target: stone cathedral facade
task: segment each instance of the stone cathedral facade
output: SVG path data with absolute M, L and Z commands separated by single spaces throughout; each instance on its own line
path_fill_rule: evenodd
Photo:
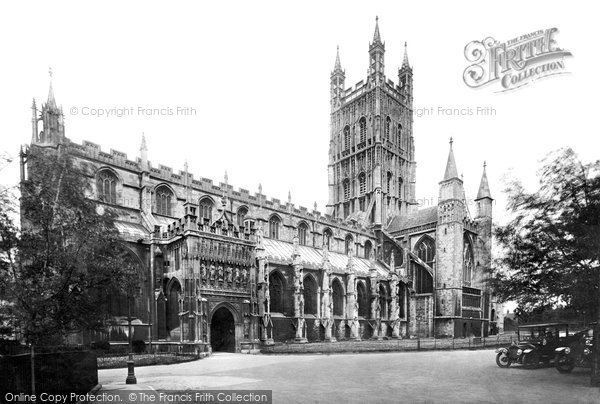
M 66 138 L 62 109 L 57 106 L 51 86 L 46 104 L 32 106 L 32 137 L 30 147 L 51 147 L 70 153 L 87 168 L 89 180 L 88 196 L 97 201 L 99 213 L 110 210 L 118 214 L 116 225 L 122 236 L 122 245 L 139 274 L 140 286 L 134 305 L 134 338 L 159 343 L 193 344 L 207 350 L 244 351 L 283 341 L 304 342 L 396 338 L 485 336 L 495 328 L 500 312 L 484 277 L 491 264 L 492 199 L 484 166 L 474 213 L 471 218 L 451 146 L 446 169 L 440 176 L 438 205 L 420 209 L 415 202 L 415 151 L 412 126 L 413 72 L 405 52 L 396 83 L 384 75 L 385 48 L 377 23 L 368 54 L 369 74 L 353 88 L 347 87 L 338 52 L 331 78 L 331 126 L 328 173 L 329 197 L 326 213 L 293 205 L 292 200 L 282 201 L 264 196 L 260 185 L 257 194 L 230 186 L 226 176 L 221 184 L 190 174 L 186 165 L 181 172 L 149 161 L 143 136 L 139 155 L 133 160 L 117 150 L 105 151 L 91 141 L 77 144 Z M 86 342 L 93 340 L 124 341 L 127 310 L 124 298 L 116 292 L 106 296 L 111 318 L 106 333 L 80 336 Z M 26 159 L 21 173 L 26 178 Z

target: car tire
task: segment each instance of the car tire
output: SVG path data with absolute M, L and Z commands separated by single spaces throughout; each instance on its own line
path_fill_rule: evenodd
M 508 352 L 499 352 L 496 356 L 496 362 L 499 367 L 504 368 L 508 368 L 511 364 L 511 362 L 508 356 Z
M 574 366 L 574 364 L 572 360 L 564 355 L 561 355 L 556 358 L 555 363 L 555 368 L 561 373 L 569 373 L 573 370 Z

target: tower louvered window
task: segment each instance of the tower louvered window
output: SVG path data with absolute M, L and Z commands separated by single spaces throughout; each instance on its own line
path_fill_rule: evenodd
M 391 120 L 389 116 L 387 118 L 386 116 L 385 129 L 385 139 L 388 140 L 390 139 L 391 124 Z
M 350 127 L 348 126 L 347 125 L 344 129 L 344 149 L 346 149 L 350 148 L 351 140 L 350 131 Z
M 360 142 L 365 142 L 366 140 L 367 125 L 366 124 L 366 118 L 362 117 L 359 122 L 360 136 Z
M 349 200 L 350 198 L 350 182 L 347 178 L 345 181 L 344 179 L 343 186 L 344 200 Z
M 360 195 L 364 195 L 366 192 L 366 175 L 363 173 L 362 172 L 359 176 L 358 181 L 359 179 L 359 193 Z

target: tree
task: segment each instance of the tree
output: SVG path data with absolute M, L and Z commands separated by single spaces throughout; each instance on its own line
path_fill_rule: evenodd
M 547 156 L 539 173 L 539 189 L 531 193 L 527 192 L 519 181 L 512 181 L 507 188 L 509 210 L 515 215 L 508 224 L 496 228 L 495 235 L 501 247 L 505 249 L 505 255 L 497 260 L 493 278 L 498 295 L 505 300 L 515 300 L 518 304 L 518 310 L 529 313 L 557 307 L 564 307 L 573 310 L 585 311 L 594 318 L 599 319 L 600 313 L 600 161 L 582 163 L 572 149 L 562 149 Z M 599 359 L 600 347 L 600 333 L 597 325 L 595 331 L 595 356 L 591 384 L 600 385 Z
M 73 159 L 64 148 L 50 149 L 31 147 L 27 154 L 28 177 L 21 185 L 21 230 L 16 227 L 10 215 L 11 204 L 3 200 L 0 209 L 0 286 L 5 291 L 6 297 L 12 304 L 13 312 L 27 342 L 36 345 L 62 343 L 69 334 L 86 330 L 98 330 L 103 328 L 106 317 L 106 300 L 104 291 L 112 288 L 122 280 L 123 252 L 119 245 L 118 233 L 114 225 L 115 215 L 109 211 L 100 214 L 97 210 L 96 203 L 85 196 L 88 185 L 88 167 L 74 164 Z

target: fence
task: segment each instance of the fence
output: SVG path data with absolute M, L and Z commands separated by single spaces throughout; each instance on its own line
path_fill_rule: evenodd
M 377 340 L 353 341 L 323 342 L 314 342 L 301 344 L 295 343 L 282 343 L 264 347 L 260 351 L 264 353 L 333 353 L 356 352 L 382 352 L 405 351 L 436 350 L 471 349 L 484 349 L 510 345 L 516 337 L 514 334 L 503 334 L 498 336 L 484 337 L 458 338 L 436 339 L 432 338 L 422 339 L 399 339 Z
M 75 393 L 84 394 L 88 392 L 98 384 L 98 376 L 96 356 L 92 351 L 71 351 L 67 352 L 36 353 L 33 357 L 35 373 L 35 393 L 39 395 L 43 392 L 54 394 Z M 32 356 L 30 352 L 16 355 L 0 356 L 0 396 L 4 397 L 6 393 L 21 394 L 33 394 L 32 387 Z

